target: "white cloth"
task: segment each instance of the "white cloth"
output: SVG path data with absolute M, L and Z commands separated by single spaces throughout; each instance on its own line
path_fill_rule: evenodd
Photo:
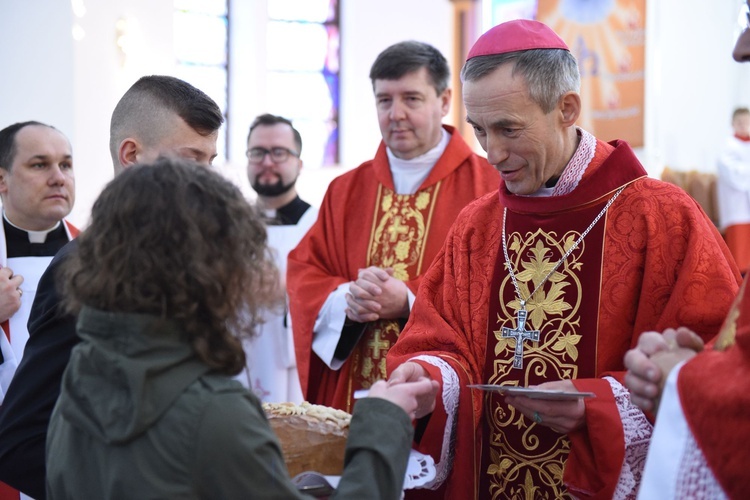
M 339 370 L 346 360 L 342 359 L 336 359 L 334 356 L 336 348 L 340 340 L 346 317 L 345 310 L 347 306 L 345 297 L 349 290 L 350 283 L 344 283 L 331 293 L 319 312 L 314 328 L 314 336 L 312 346 L 313 352 L 332 370 Z M 416 297 L 414 293 L 407 288 L 407 298 L 410 311 Z
M 411 195 L 416 193 L 419 187 L 428 176 L 435 165 L 442 156 L 451 138 L 451 134 L 446 129 L 442 129 L 442 136 L 440 142 L 433 148 L 420 156 L 407 160 L 396 157 L 389 148 L 386 149 L 395 190 L 396 194 L 405 195 Z
M 719 500 L 726 497 L 707 464 L 691 433 L 681 406 L 677 385 L 678 374 L 684 362 L 675 367 L 670 373 L 665 384 L 640 487 L 638 498 L 646 500 L 659 499 L 702 498 Z
M 720 222 L 720 226 L 722 230 L 731 225 L 750 223 L 750 142 L 741 141 L 735 137 L 730 137 L 727 142 L 718 160 L 717 194 Z
M 22 276 L 24 280 L 20 287 L 22 292 L 20 309 L 9 319 L 9 340 L 4 331 L 0 333 L 0 346 L 4 360 L 0 365 L 0 405 L 3 400 L 17 367 L 21 360 L 29 335 L 27 326 L 29 315 L 35 296 L 39 280 L 51 261 L 53 257 L 49 256 L 39 257 L 23 257 L 7 258 L 7 244 L 2 223 L 0 223 L 0 266 L 12 269 L 14 274 Z M 72 238 L 68 224 L 64 224 L 69 241 Z
M 303 401 L 302 393 L 297 370 L 290 316 L 286 307 L 276 310 L 264 310 L 265 323 L 258 326 L 258 336 L 244 341 L 247 363 L 246 368 L 235 378 L 252 391 L 264 402 L 288 402 L 299 403 Z M 267 225 L 268 245 L 274 254 L 280 277 L 284 279 L 286 272 L 288 254 L 298 243 L 317 219 L 318 210 L 310 206 L 296 225 Z

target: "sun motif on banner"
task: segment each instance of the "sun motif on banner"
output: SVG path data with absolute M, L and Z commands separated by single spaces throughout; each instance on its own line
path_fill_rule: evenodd
M 581 75 L 582 114 L 578 124 L 604 140 L 623 138 L 636 147 L 643 144 L 644 50 L 645 0 L 538 0 L 537 19 L 554 29 L 568 45 L 578 61 Z
M 568 45 L 578 61 L 581 73 L 581 85 L 582 113 L 577 124 L 603 140 L 624 139 L 635 147 L 643 146 L 644 102 L 645 35 L 645 0 L 492 0 L 490 16 L 492 25 L 518 18 L 536 19 L 550 26 Z

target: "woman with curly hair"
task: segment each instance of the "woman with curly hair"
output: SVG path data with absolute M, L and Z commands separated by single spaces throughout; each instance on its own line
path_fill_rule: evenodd
M 278 443 L 255 396 L 230 377 L 242 369 L 246 358 L 238 335 L 252 332 L 261 309 L 278 299 L 277 275 L 266 248 L 266 234 L 262 221 L 235 186 L 207 169 L 183 160 L 159 159 L 155 163 L 127 169 L 106 187 L 94 205 L 90 227 L 79 237 L 77 248 L 63 264 L 61 274 L 67 310 L 78 315 L 78 333 L 83 341 L 74 349 L 62 383 L 62 392 L 51 420 L 47 442 L 47 498 L 296 498 L 302 496 L 290 481 Z M 415 383 L 388 386 L 382 381 L 373 386 L 369 397 L 358 402 L 351 425 L 346 468 L 334 497 L 400 498 L 412 433 L 411 421 L 419 398 L 434 398 L 437 386 L 426 379 Z

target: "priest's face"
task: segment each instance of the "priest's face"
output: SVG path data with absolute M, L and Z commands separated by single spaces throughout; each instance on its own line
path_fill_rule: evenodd
M 252 187 L 259 196 L 272 198 L 283 195 L 291 191 L 294 187 L 303 165 L 302 161 L 299 157 L 299 146 L 295 143 L 294 134 L 291 126 L 285 123 L 278 123 L 271 125 L 258 125 L 252 132 L 248 140 L 247 151 L 248 160 L 247 171 L 248 179 Z
M 410 159 L 420 156 L 436 146 L 440 141 L 442 134 L 442 118 L 449 112 L 451 91 L 447 89 L 438 95 L 436 89 L 432 84 L 427 69 L 423 67 L 418 70 L 407 74 L 396 80 L 375 79 L 374 84 L 374 91 L 379 124 L 384 142 L 395 156 L 402 159 Z
M 487 159 L 500 173 L 509 191 L 515 194 L 530 194 L 536 192 L 550 179 L 560 175 L 575 148 L 571 143 L 569 127 L 575 122 L 561 110 L 562 104 L 549 113 L 545 113 L 529 96 L 524 77 L 512 75 L 513 63 L 506 63 L 487 75 L 477 80 L 463 82 L 463 97 L 467 113 L 467 121 L 473 126 L 476 137 L 487 154 Z M 573 98 L 580 106 L 580 101 L 575 94 Z M 575 118 L 580 109 L 575 109 Z
M 37 231 L 49 229 L 71 212 L 75 199 L 75 184 L 71 146 L 65 136 L 57 130 L 43 125 L 28 125 L 17 132 L 14 142 L 16 152 L 11 165 L 0 168 L 0 194 L 2 194 L 3 207 L 8 218 L 13 224 L 23 229 Z

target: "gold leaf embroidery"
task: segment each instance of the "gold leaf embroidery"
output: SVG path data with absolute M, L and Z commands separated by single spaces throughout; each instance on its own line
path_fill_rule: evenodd
M 396 245 L 394 250 L 397 259 L 402 260 L 406 259 L 408 257 L 410 246 L 411 246 L 410 241 L 399 241 Z
M 391 194 L 386 194 L 388 195 L 383 196 L 381 206 L 381 208 L 383 212 L 387 212 L 389 211 L 391 207 L 393 202 L 393 198 Z
M 496 357 L 505 349 L 510 339 L 511 338 L 506 338 L 502 337 L 502 330 L 494 330 L 493 333 L 497 341 L 498 341 L 495 346 L 494 353 Z
M 562 482 L 563 474 L 563 469 L 556 463 L 552 463 L 550 464 L 549 464 L 548 468 L 551 474 L 555 477 L 556 481 L 561 482 Z
M 578 357 L 578 349 L 575 347 L 581 339 L 581 335 L 573 334 L 571 331 L 562 336 L 553 344 L 552 349 L 559 352 L 565 351 L 572 359 L 574 361 L 576 361 Z
M 526 471 L 524 484 L 523 489 L 525 493 L 525 498 L 528 500 L 534 500 L 536 490 L 540 488 L 534 486 L 534 482 L 529 470 Z
M 520 296 L 526 299 L 527 329 L 543 331 L 538 344 L 530 343 L 524 350 L 524 369 L 536 379 L 571 379 L 577 376 L 577 368 L 573 363 L 581 356 L 577 347 L 583 336 L 574 334 L 580 329 L 581 305 L 578 301 L 580 297 L 583 247 L 574 250 L 544 283 L 545 278 L 579 236 L 572 232 L 562 237 L 536 229 L 522 237 L 519 233 L 508 234 L 509 258 L 516 273 Z M 508 417 L 496 412 L 487 416 L 492 434 L 500 438 L 521 432 L 525 437 L 521 444 L 502 439 L 490 444 L 490 458 L 495 467 L 490 480 L 492 491 L 503 491 L 508 498 L 549 498 L 563 496 L 563 463 L 569 451 L 569 441 L 562 437 L 554 447 L 547 449 L 533 448 L 539 444 L 535 424 L 511 408 Z M 500 287 L 498 298 L 503 304 L 491 332 L 495 338 L 494 348 L 496 359 L 491 383 L 513 382 L 520 375 L 512 368 L 513 356 L 511 339 L 502 339 L 502 327 L 512 327 L 516 325 L 520 301 L 517 296 L 506 302 L 507 288 L 514 286 L 508 277 Z M 507 459 L 512 464 L 503 476 L 498 473 Z M 529 461 L 530 450 L 534 450 L 537 460 Z M 524 483 L 512 486 L 517 480 Z
M 512 465 L 512 461 L 507 458 L 501 460 L 499 464 L 490 464 L 487 470 L 488 474 L 495 475 L 500 475 L 504 474 L 507 469 Z
M 566 253 L 570 248 L 572 248 L 575 243 L 576 239 L 573 235 L 574 234 L 570 234 L 566 239 L 563 248 Z
M 395 270 L 393 276 L 398 279 L 406 282 L 409 278 L 407 271 L 407 265 L 404 263 L 395 263 L 390 266 Z
M 521 245 L 520 238 L 514 235 L 511 239 L 511 241 L 509 247 L 510 250 L 516 252 L 519 250 Z

